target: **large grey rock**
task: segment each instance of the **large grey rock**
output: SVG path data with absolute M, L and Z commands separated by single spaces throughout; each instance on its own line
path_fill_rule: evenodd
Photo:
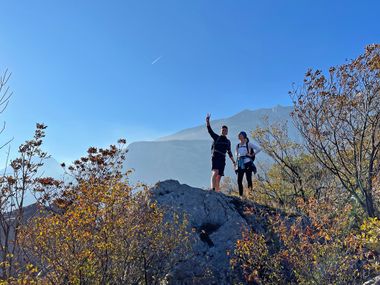
M 363 285 L 380 285 L 380 276 L 378 276 L 364 283 Z
M 266 234 L 267 216 L 275 213 L 271 209 L 245 201 L 237 197 L 228 196 L 223 194 L 191 187 L 172 180 L 161 182 L 151 189 L 152 198 L 157 201 L 159 205 L 166 208 L 169 212 L 174 211 L 178 213 L 184 213 L 188 219 L 188 226 L 192 233 L 193 256 L 179 264 L 171 274 L 170 284 L 194 284 L 194 280 L 199 280 L 197 284 L 231 284 L 232 277 L 230 262 L 230 258 L 227 252 L 233 252 L 236 241 L 240 238 L 243 230 L 250 228 L 257 232 Z M 210 276 L 207 280 L 202 279 L 207 270 Z M 248 207 L 251 211 L 247 212 Z

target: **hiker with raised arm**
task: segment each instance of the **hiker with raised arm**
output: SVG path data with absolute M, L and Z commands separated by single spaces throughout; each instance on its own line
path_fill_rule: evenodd
M 252 171 L 255 175 L 257 171 L 254 163 L 255 157 L 261 150 L 259 147 L 250 142 L 247 136 L 246 132 L 243 131 L 239 133 L 238 138 L 240 142 L 236 145 L 237 166 L 236 171 L 239 191 L 239 195 L 243 197 L 243 179 L 245 174 L 248 186 L 251 191 L 253 187 L 252 184 Z
M 210 123 L 210 119 L 211 115 L 207 113 L 206 120 L 206 124 L 208 132 L 213 139 L 212 152 L 212 168 L 211 185 L 211 189 L 215 191 L 220 191 L 220 185 L 221 177 L 224 176 L 224 172 L 226 161 L 226 154 L 228 153 L 229 156 L 234 165 L 236 166 L 236 163 L 233 157 L 231 150 L 231 141 L 227 138 L 228 132 L 228 127 L 224 125 L 221 129 L 220 135 L 217 135 L 212 129 Z

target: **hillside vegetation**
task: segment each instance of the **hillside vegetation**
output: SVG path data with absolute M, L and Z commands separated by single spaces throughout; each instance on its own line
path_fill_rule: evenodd
M 68 166 L 62 165 L 67 177 L 62 180 L 40 176 L 38 170 L 49 156 L 42 148 L 46 125 L 37 124 L 34 138 L 19 146 L 19 157 L 10 162 L 10 168 L 0 179 L 0 284 L 361 284 L 380 273 L 380 45 L 369 45 L 359 57 L 340 66 L 332 67 L 325 73 L 318 70 L 306 71 L 304 82 L 290 92 L 293 103 L 292 121 L 302 136 L 303 141 L 295 141 L 288 132 L 288 122 L 269 124 L 257 127 L 251 135 L 275 163 L 255 179 L 254 189 L 245 201 L 235 197 L 235 183 L 225 180 L 223 193 L 213 193 L 171 182 L 160 183 L 152 190 L 141 184 L 133 185 L 128 180 L 130 173 L 123 170 L 127 152 L 124 139 L 106 149 L 91 147 L 86 155 Z M 25 197 L 31 193 L 35 199 L 34 212 L 24 207 Z M 0 81 L 0 92 L 7 90 L 7 74 Z M 6 95 L 0 97 L 3 102 L 9 99 Z

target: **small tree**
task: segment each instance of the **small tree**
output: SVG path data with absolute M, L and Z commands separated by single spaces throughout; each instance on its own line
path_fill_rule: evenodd
M 306 74 L 303 87 L 291 92 L 295 107 L 293 115 L 295 124 L 305 139 L 308 150 L 323 166 L 335 175 L 343 186 L 358 202 L 370 217 L 374 217 L 377 212 L 373 192 L 373 183 L 380 171 L 380 45 L 369 45 L 364 53 L 356 59 L 337 67 L 330 68 L 328 77 L 319 70 L 309 70 Z
M 75 161 L 73 166 L 67 167 L 72 179 L 71 183 L 57 187 L 55 199 L 56 211 L 43 211 L 41 216 L 31 220 L 24 228 L 22 236 L 22 244 L 28 254 L 30 262 L 40 269 L 40 280 L 52 284 L 158 284 L 185 255 L 188 249 L 188 237 L 185 220 L 174 214 L 168 217 L 158 205 L 150 200 L 146 189 L 139 192 L 128 184 L 126 177 L 122 170 L 125 157 L 124 140 L 120 140 L 120 147 L 112 146 L 107 149 L 90 148 L 87 156 Z
M 14 275 L 17 269 L 17 264 L 20 259 L 21 250 L 19 246 L 19 234 L 21 226 L 25 219 L 24 214 L 25 199 L 29 194 L 32 198 L 36 191 L 36 182 L 42 179 L 36 175 L 38 170 L 43 164 L 43 160 L 47 158 L 47 154 L 41 150 L 42 140 L 45 135 L 44 131 L 46 127 L 42 124 L 37 124 L 36 130 L 33 139 L 27 141 L 19 147 L 19 157 L 10 161 L 10 166 L 0 178 L 0 267 L 1 279 L 5 280 Z
M 271 206 L 284 208 L 295 207 L 297 198 L 301 198 L 305 201 L 310 198 L 322 199 L 333 182 L 331 175 L 321 167 L 314 157 L 307 153 L 305 147 L 289 138 L 287 130 L 287 123 L 284 122 L 256 128 L 252 135 L 255 140 L 259 143 L 265 153 L 266 153 L 272 158 L 274 162 L 266 172 L 259 174 L 259 178 L 256 182 L 255 193 L 256 199 L 258 192 L 264 197 L 257 202 L 264 203 L 270 203 Z

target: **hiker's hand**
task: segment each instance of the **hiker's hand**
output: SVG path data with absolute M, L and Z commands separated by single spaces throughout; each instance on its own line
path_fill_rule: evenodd
M 209 112 L 206 116 L 206 122 L 209 123 L 211 115 Z

